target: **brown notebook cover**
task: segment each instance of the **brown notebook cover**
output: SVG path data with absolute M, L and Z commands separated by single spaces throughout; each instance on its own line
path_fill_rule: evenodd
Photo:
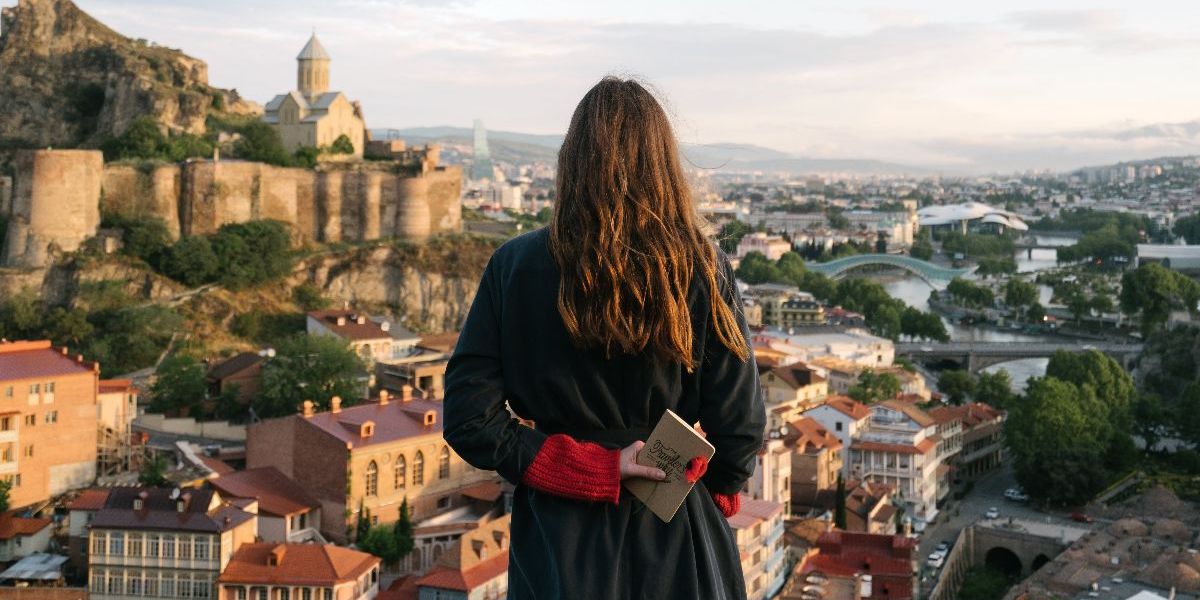
M 715 453 L 715 448 L 697 432 L 693 426 L 685 422 L 675 413 L 668 409 L 652 431 L 637 459 L 638 464 L 658 467 L 666 473 L 665 481 L 658 481 L 642 478 L 631 478 L 624 481 L 624 486 L 640 500 L 664 522 L 670 522 L 694 484 L 687 481 L 685 473 L 688 463 L 696 455 L 710 460 Z

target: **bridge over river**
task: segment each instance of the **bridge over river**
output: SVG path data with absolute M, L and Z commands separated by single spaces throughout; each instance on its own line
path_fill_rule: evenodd
M 962 364 L 969 372 L 975 372 L 989 366 L 1015 360 L 1031 358 L 1048 358 L 1058 351 L 1079 352 L 1095 350 L 1110 356 L 1126 367 L 1143 351 L 1143 345 L 1139 343 L 1095 342 L 1065 340 L 1061 341 L 1035 341 L 993 342 L 961 341 L 920 343 L 916 342 L 902 342 L 895 345 L 896 354 L 921 362 L 953 361 Z
M 947 283 L 956 277 L 963 277 L 973 270 L 968 268 L 953 268 L 941 266 L 905 255 L 887 254 L 862 254 L 842 258 L 822 263 L 806 263 L 806 267 L 810 270 L 836 279 L 855 269 L 871 266 L 882 266 L 899 268 L 914 274 L 933 286 Z

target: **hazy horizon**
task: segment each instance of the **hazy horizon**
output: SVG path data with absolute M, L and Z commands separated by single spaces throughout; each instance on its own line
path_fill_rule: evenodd
M 1200 127 L 1137 128 L 1199 119 L 1200 82 L 1188 75 L 1200 47 L 1200 4 L 1144 2 L 1131 9 L 1116 2 L 1061 2 L 1051 11 L 1030 0 L 1001 3 L 911 2 L 903 9 L 856 1 L 807 5 L 776 2 L 584 2 L 384 0 L 211 1 L 202 7 L 180 0 L 76 0 L 80 7 L 121 33 L 177 48 L 208 63 L 210 82 L 260 103 L 295 86 L 295 56 L 314 27 L 332 57 L 332 87 L 362 102 L 369 128 L 465 125 L 480 117 L 491 129 L 550 134 L 561 133 L 579 96 L 605 73 L 635 74 L 655 85 L 671 108 L 684 143 L 750 143 L 805 157 L 873 159 L 958 172 L 1071 167 L 1129 159 L 1200 152 Z

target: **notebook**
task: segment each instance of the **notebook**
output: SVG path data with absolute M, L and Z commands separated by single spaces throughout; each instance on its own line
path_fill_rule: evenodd
M 657 467 L 666 473 L 666 480 L 658 481 L 642 478 L 631 478 L 624 481 L 624 486 L 664 522 L 670 522 L 694 484 L 687 481 L 685 471 L 690 460 L 697 455 L 710 460 L 715 453 L 715 448 L 691 425 L 682 420 L 677 414 L 668 409 L 652 431 L 637 459 L 638 464 Z

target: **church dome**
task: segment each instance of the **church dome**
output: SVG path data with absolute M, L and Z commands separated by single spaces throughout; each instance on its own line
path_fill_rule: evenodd
M 330 56 L 318 39 L 314 33 L 297 57 L 297 60 L 331 60 Z

